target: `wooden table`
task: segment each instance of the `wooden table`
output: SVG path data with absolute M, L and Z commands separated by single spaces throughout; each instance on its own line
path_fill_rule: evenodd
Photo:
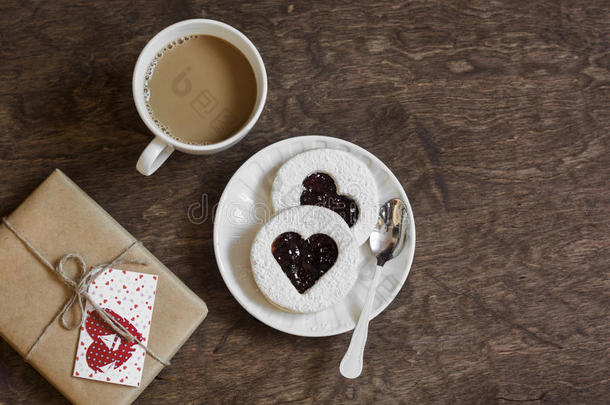
M 605 1 L 560 1 L 354 2 L 294 2 L 278 0 L 249 4 L 238 1 L 6 1 L 0 5 L 0 208 L 6 216 L 56 167 L 61 168 L 209 304 L 209 317 L 137 402 L 141 404 L 188 403 L 426 403 L 607 403 L 610 397 L 610 271 L 610 91 L 609 56 L 610 9 Z M 217 269 L 213 253 L 211 216 L 200 225 L 189 222 L 186 209 L 206 198 L 213 207 L 232 174 L 251 154 L 276 141 L 304 134 L 322 134 L 346 139 L 370 150 L 392 169 L 406 189 L 414 209 L 418 237 L 414 263 L 406 285 L 388 309 L 371 324 L 363 376 L 352 382 L 341 377 L 337 369 L 351 334 L 325 338 L 303 338 L 280 333 L 255 320 L 232 298 Z M 152 137 L 137 115 L 131 96 L 131 73 L 140 50 L 155 33 L 173 22 L 198 16 L 223 20 L 247 34 L 259 49 L 268 69 L 269 95 L 262 117 L 250 135 L 226 153 L 205 157 L 175 153 L 155 175 L 146 178 L 135 171 L 136 158 Z M 0 404 L 65 403 L 64 398 L 2 341 L 0 345 Z

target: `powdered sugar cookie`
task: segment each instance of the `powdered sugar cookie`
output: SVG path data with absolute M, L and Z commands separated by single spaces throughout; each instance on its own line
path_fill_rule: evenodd
M 351 289 L 357 278 L 356 262 L 358 254 L 354 238 L 349 228 L 341 216 L 325 208 L 314 206 L 298 206 L 281 211 L 259 230 L 251 249 L 251 261 L 254 278 L 260 290 L 268 300 L 277 306 L 288 311 L 305 313 L 319 311 L 329 307 L 344 297 Z
M 272 187 L 272 201 L 274 210 L 279 211 L 291 207 L 302 205 L 313 205 L 325 207 L 339 214 L 350 228 L 359 246 L 365 242 L 373 230 L 378 216 L 378 196 L 376 183 L 367 166 L 348 152 L 331 149 L 314 149 L 297 155 L 284 163 L 280 168 L 274 180 Z

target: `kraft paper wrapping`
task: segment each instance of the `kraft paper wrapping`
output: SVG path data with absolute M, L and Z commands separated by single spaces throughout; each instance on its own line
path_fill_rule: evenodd
M 56 170 L 8 217 L 13 226 L 34 245 L 53 265 L 67 252 L 80 252 L 89 266 L 108 262 L 118 255 L 136 239 L 130 234 L 62 172 Z M 5 225 L 0 224 L 0 335 L 23 357 L 68 298 L 73 292 L 58 280 L 52 272 L 37 260 Z M 163 365 L 146 355 L 141 385 L 137 388 L 73 377 L 72 374 L 80 329 L 66 330 L 57 321 L 31 354 L 29 362 L 70 401 L 76 404 L 131 404 L 161 370 Z M 170 359 L 190 336 L 207 315 L 207 305 L 144 247 L 138 246 L 129 253 L 128 258 L 144 259 L 148 265 L 124 264 L 117 266 L 122 269 L 159 275 L 148 346 L 162 358 Z M 73 275 L 77 271 L 68 266 Z

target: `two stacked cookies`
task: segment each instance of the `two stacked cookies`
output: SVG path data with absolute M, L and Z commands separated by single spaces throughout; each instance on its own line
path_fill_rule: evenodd
M 373 230 L 378 217 L 378 196 L 376 183 L 367 166 L 350 153 L 331 149 L 314 149 L 297 155 L 285 162 L 278 171 L 272 186 L 272 202 L 275 216 L 259 230 L 251 249 L 251 261 L 254 278 L 260 290 L 269 301 L 284 310 L 301 313 L 316 312 L 331 306 L 347 295 L 357 278 L 358 247 L 366 241 Z

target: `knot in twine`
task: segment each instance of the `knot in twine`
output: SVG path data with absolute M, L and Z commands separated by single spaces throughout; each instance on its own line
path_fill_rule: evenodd
M 78 253 L 68 253 L 61 257 L 56 266 L 52 265 L 45 257 L 41 255 L 27 239 L 11 225 L 7 218 L 3 217 L 2 221 L 39 261 L 52 271 L 64 284 L 70 288 L 73 292 L 62 308 L 45 328 L 41 334 L 27 352 L 24 358 L 27 362 L 31 354 L 45 336 L 52 325 L 58 320 L 65 329 L 72 330 L 84 324 L 85 320 L 85 305 L 87 301 L 96 312 L 117 334 L 130 343 L 136 343 L 155 359 L 167 367 L 171 363 L 162 359 L 134 336 L 122 325 L 112 317 L 108 315 L 104 309 L 98 305 L 88 292 L 89 287 L 96 277 L 107 269 L 119 264 L 139 264 L 144 265 L 148 262 L 133 260 L 125 260 L 124 258 L 134 247 L 142 245 L 140 241 L 135 241 L 113 260 L 111 262 L 97 265 L 88 269 L 84 258 Z M 64 267 L 69 260 L 75 261 L 79 269 L 79 273 L 73 279 L 64 271 Z M 76 303 L 78 303 L 79 316 L 76 322 L 70 323 L 66 320 L 66 315 Z

